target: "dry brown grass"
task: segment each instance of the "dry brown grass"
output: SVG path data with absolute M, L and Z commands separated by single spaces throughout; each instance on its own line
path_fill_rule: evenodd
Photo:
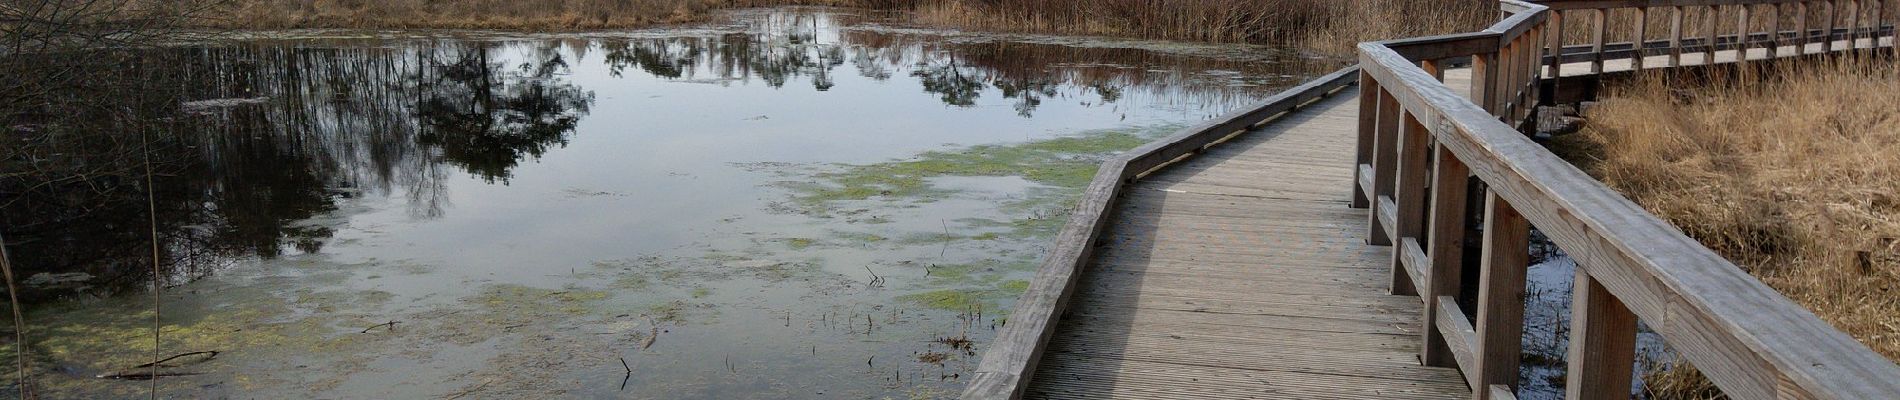
M 1888 58 L 1781 64 L 1766 76 L 1720 76 L 1690 83 L 1651 76 L 1609 88 L 1602 105 L 1590 113 L 1590 125 L 1567 144 L 1582 149 L 1571 156 L 1599 179 L 1736 263 L 1772 287 L 1890 359 L 1900 359 L 1900 263 L 1900 66 Z M 1685 366 L 1651 369 L 1649 390 L 1659 398 L 1707 398 L 1715 396 L 1704 379 Z
M 555 30 L 628 28 L 703 20 L 716 9 L 794 4 L 843 6 L 910 11 L 916 23 L 939 27 L 999 31 L 1095 35 L 1217 42 L 1292 43 L 1333 55 L 1348 55 L 1358 41 L 1477 30 L 1496 20 L 1498 13 L 1494 0 L 916 0 L 340 0 L 234 0 L 229 17 L 207 23 L 218 27 L 262 29 L 305 28 L 460 28 Z
M 219 27 L 256 29 L 315 28 L 367 28 L 390 29 L 421 28 L 450 28 L 546 30 L 633 28 L 663 24 L 702 21 L 715 9 L 790 4 L 833 5 L 893 5 L 903 0 L 232 0 L 230 13 L 206 24 Z

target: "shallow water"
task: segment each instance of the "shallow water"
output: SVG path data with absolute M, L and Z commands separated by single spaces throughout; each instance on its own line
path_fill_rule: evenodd
M 162 354 L 220 351 L 170 362 L 157 386 L 164 397 L 507 398 L 534 396 L 668 398 L 930 398 L 954 395 L 1029 278 L 1044 248 L 1100 159 L 1195 122 L 1235 109 L 1341 65 L 1272 48 L 949 32 L 906 28 L 845 10 L 788 8 L 734 13 L 732 22 L 665 30 L 536 36 L 483 33 L 291 32 L 155 51 L 148 67 L 178 92 L 145 104 L 174 118 L 152 148 L 162 168 L 155 182 L 164 280 Z M 52 199 L 7 203 L 9 252 L 29 282 L 28 341 L 36 390 L 58 398 L 144 397 L 151 382 L 97 379 L 151 359 L 149 246 L 144 197 L 27 193 Z M 42 210 L 71 201 L 90 204 L 91 213 L 52 215 Z

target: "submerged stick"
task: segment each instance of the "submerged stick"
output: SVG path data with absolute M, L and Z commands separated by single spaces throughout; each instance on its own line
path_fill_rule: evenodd
M 629 365 L 626 361 L 624 357 L 618 357 L 623 366 L 625 370 L 625 374 L 621 383 L 620 390 L 624 391 L 630 381 L 632 371 Z
M 373 325 L 362 330 L 360 333 L 368 333 L 372 330 L 379 327 L 383 327 L 387 326 L 389 330 L 393 330 L 398 321 L 392 320 L 385 323 Z

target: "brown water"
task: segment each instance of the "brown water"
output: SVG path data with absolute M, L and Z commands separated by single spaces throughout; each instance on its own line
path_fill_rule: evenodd
M 127 97 L 128 109 L 159 116 L 148 151 L 127 132 L 19 122 L 1 125 L 20 134 L 5 159 L 19 171 L 0 180 L 0 219 L 27 297 L 28 343 L 35 391 L 52 398 L 145 397 L 151 382 L 95 378 L 151 361 L 150 237 L 140 154 L 153 155 L 163 291 L 161 354 L 220 351 L 168 362 L 158 386 L 162 397 L 321 398 L 893 398 L 951 396 L 960 388 L 1097 163 L 1106 156 L 1239 107 L 1341 65 L 1270 48 L 1063 37 L 974 34 L 903 28 L 845 10 L 791 8 L 735 12 L 732 22 L 664 30 L 544 36 L 484 33 L 288 32 L 152 51 L 135 68 L 156 91 Z M 18 391 L 10 362 L 3 378 Z

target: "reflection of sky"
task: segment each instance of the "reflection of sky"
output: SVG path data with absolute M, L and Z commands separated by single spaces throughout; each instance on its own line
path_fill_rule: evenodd
M 623 258 L 733 238 L 720 231 L 722 218 L 745 217 L 743 224 L 800 224 L 797 219 L 763 213 L 766 203 L 784 197 L 762 187 L 778 177 L 737 167 L 733 163 L 870 163 L 956 146 L 1024 141 L 1098 129 L 1191 122 L 1221 113 L 1268 90 L 1228 86 L 1248 75 L 1222 70 L 1197 70 L 1190 57 L 1127 49 L 1086 53 L 1111 59 L 1045 59 L 1029 72 L 1001 72 L 958 60 L 965 74 L 997 82 L 1013 76 L 1050 81 L 1055 96 L 1045 99 L 1025 118 L 996 85 L 986 84 L 970 107 L 947 105 L 910 74 L 921 65 L 952 62 L 964 46 L 1016 49 L 1035 54 L 1061 54 L 1065 47 L 1027 44 L 921 45 L 888 49 L 845 45 L 847 60 L 862 51 L 905 55 L 877 65 L 892 72 L 890 80 L 864 76 L 852 65 L 810 67 L 777 88 L 757 79 L 711 80 L 730 66 L 702 60 L 680 79 L 658 78 L 638 68 L 625 68 L 617 78 L 602 59 L 607 52 L 597 41 L 577 55 L 574 47 L 560 49 L 573 69 L 560 78 L 593 92 L 597 100 L 566 146 L 516 168 L 506 186 L 468 178 L 449 178 L 446 214 L 433 220 L 415 220 L 398 207 L 371 204 L 369 213 L 353 217 L 352 226 L 373 228 L 377 235 L 346 228 L 337 235 L 362 246 L 330 245 L 324 252 L 347 259 L 403 259 L 450 266 L 467 277 L 516 282 L 597 260 Z M 841 37 L 822 20 L 818 45 L 790 44 L 784 35 L 766 35 L 767 51 L 782 54 L 836 46 Z M 1150 84 L 1122 86 L 1116 102 L 1105 102 L 1094 89 L 1051 77 L 1102 76 L 1116 84 L 1138 81 Z M 536 53 L 538 44 L 518 42 L 495 53 L 505 66 Z M 836 84 L 822 92 L 810 84 L 816 70 L 823 69 Z M 1143 62 L 1179 60 L 1185 65 L 1103 64 L 1117 57 Z M 683 41 L 718 48 L 719 39 L 692 38 Z M 926 43 L 913 38 L 895 38 L 899 43 Z
M 832 19 L 754 14 L 752 34 L 690 30 L 684 35 L 612 39 L 381 41 L 315 39 L 255 42 L 206 59 L 258 59 L 257 67 L 201 68 L 193 71 L 226 71 L 288 94 L 210 121 L 231 123 L 203 132 L 206 158 L 250 156 L 245 162 L 206 162 L 212 172 L 247 171 L 280 159 L 279 169 L 309 170 L 312 182 L 360 184 L 363 195 L 337 200 L 338 211 L 295 224 L 336 228 L 318 252 L 241 265 L 189 286 L 193 295 L 167 301 L 166 315 L 215 314 L 257 291 L 282 296 L 302 291 L 389 292 L 388 304 L 324 304 L 330 312 L 450 323 L 474 316 L 440 313 L 496 282 L 550 288 L 608 288 L 628 316 L 642 314 L 648 302 L 677 300 L 680 287 L 610 288 L 616 274 L 657 267 L 644 261 L 596 268 L 595 262 L 658 256 L 692 260 L 717 250 L 771 262 L 811 263 L 833 276 L 789 284 L 749 276 L 714 282 L 689 279 L 690 288 L 706 288 L 717 317 L 676 326 L 655 351 L 616 349 L 633 361 L 634 390 L 599 397 L 770 397 L 761 388 L 811 394 L 844 388 L 870 395 L 892 395 L 882 380 L 893 367 L 914 375 L 945 371 L 906 360 L 933 338 L 966 332 L 979 342 L 995 331 L 960 324 L 956 313 L 896 303 L 896 296 L 957 285 L 996 288 L 1001 280 L 1027 279 L 1027 270 L 980 271 L 994 281 L 941 284 L 923 266 L 992 262 L 1020 266 L 1039 252 L 1040 239 L 792 247 L 782 240 L 872 232 L 901 243 L 906 234 L 974 233 L 964 218 L 1010 221 L 1046 210 L 1006 210 L 999 204 L 1049 192 L 1020 177 L 949 177 L 932 181 L 957 193 L 941 199 L 858 202 L 891 222 L 870 226 L 767 210 L 793 196 L 773 183 L 806 178 L 835 164 L 867 164 L 983 144 L 1019 143 L 1105 129 L 1166 129 L 1224 113 L 1332 66 L 1269 55 L 1198 57 L 1206 47 L 1166 48 L 1153 42 L 1092 41 L 1088 47 L 1042 44 L 980 36 L 837 29 Z M 302 369 L 303 357 L 233 352 L 229 361 L 269 374 L 352 377 L 335 395 L 366 398 L 435 396 L 474 384 L 462 370 L 518 364 L 492 358 L 492 351 L 516 350 L 505 340 L 464 347 L 430 344 L 425 349 L 355 348 L 363 354 L 319 354 L 315 357 L 375 357 L 385 369 Z M 501 109 L 514 116 L 535 114 L 543 103 L 555 103 L 553 115 L 580 117 L 572 130 L 497 129 L 484 124 L 536 126 L 479 111 Z M 874 336 L 835 320 L 871 310 L 909 324 Z M 622 370 L 602 358 L 601 364 L 549 367 L 594 382 L 619 382 Z M 608 62 L 614 49 L 644 47 L 671 55 L 630 57 L 648 63 L 671 59 L 691 63 L 616 67 Z M 603 331 L 599 322 L 578 318 L 536 322 L 569 333 Z M 948 70 L 971 93 L 929 92 Z M 225 87 L 187 98 L 250 97 L 250 87 Z M 470 59 L 487 60 L 501 69 L 450 77 Z M 303 193 L 308 185 L 277 191 L 222 187 L 220 195 Z M 549 76 L 522 70 L 558 57 L 569 67 Z M 708 354 L 724 354 L 762 374 L 740 375 Z M 486 90 L 500 91 L 502 106 L 483 105 L 477 97 Z M 208 185 L 261 186 L 257 181 L 205 179 Z M 957 386 L 957 378 L 925 378 L 926 385 Z M 257 392 L 304 394 L 299 388 L 271 386 Z M 865 274 L 879 273 L 888 286 L 872 289 Z M 967 371 L 974 360 L 960 356 L 949 371 Z M 675 66 L 683 66 L 677 79 L 653 75 Z M 265 217 L 302 220 L 253 205 Z M 439 103 L 432 114 L 415 105 L 422 98 Z M 415 354 L 430 354 L 436 364 L 416 365 Z M 512 157 L 545 150 L 537 159 Z M 1033 87 L 1010 95 L 1003 87 Z

